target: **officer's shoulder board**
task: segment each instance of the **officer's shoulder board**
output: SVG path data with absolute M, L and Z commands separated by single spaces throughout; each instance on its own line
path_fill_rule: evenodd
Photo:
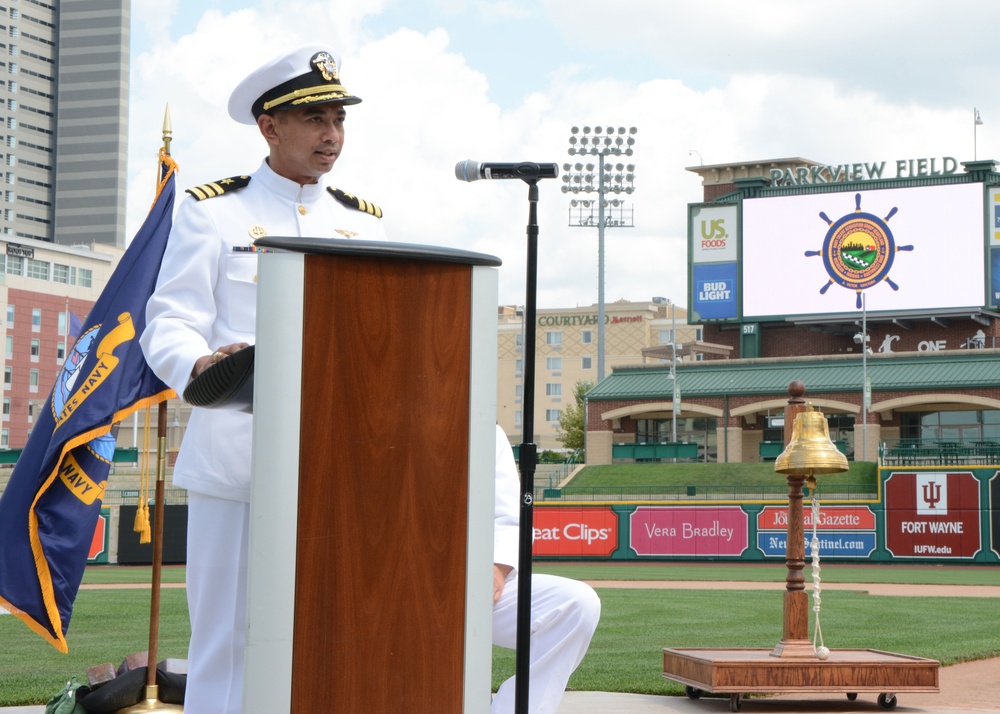
M 223 179 L 198 186 L 186 189 L 186 192 L 191 195 L 199 201 L 235 191 L 246 187 L 250 182 L 250 176 L 242 175 Z
M 336 200 L 349 207 L 363 211 L 380 219 L 383 214 L 381 208 L 375 204 L 333 187 L 328 187 L 328 191 Z

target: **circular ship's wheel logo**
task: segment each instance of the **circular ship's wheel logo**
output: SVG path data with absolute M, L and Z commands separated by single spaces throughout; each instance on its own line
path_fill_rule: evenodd
M 806 257 L 821 256 L 830 279 L 819 291 L 824 295 L 831 285 L 836 284 L 856 292 L 856 308 L 862 309 L 862 291 L 884 280 L 894 291 L 899 287 L 888 277 L 897 251 L 913 251 L 913 246 L 897 246 L 888 222 L 897 211 L 897 207 L 892 208 L 884 219 L 861 210 L 861 193 L 855 195 L 856 210 L 832 222 L 823 211 L 818 214 L 829 226 L 821 251 L 805 251 Z

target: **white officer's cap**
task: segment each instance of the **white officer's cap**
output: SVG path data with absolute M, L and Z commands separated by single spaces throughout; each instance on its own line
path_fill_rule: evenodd
M 229 99 L 228 110 L 231 117 L 239 123 L 254 125 L 259 115 L 280 110 L 333 102 L 349 105 L 361 102 L 360 98 L 350 94 L 339 81 L 340 59 L 328 46 L 313 43 L 274 58 L 247 76 L 234 90 Z

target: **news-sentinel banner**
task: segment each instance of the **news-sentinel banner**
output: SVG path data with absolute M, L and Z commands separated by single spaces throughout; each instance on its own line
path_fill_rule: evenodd
M 970 183 L 752 198 L 742 202 L 742 262 L 739 276 L 743 319 L 783 318 L 788 315 L 821 315 L 861 311 L 864 292 L 867 311 L 892 311 L 985 306 L 987 294 L 984 221 L 986 193 L 982 183 Z
M 820 553 L 826 557 L 849 558 L 868 558 L 876 550 L 876 514 L 868 507 L 823 506 L 820 510 L 819 518 L 816 522 L 816 532 Z M 778 507 L 769 506 L 764 508 L 757 516 L 757 547 L 767 557 L 786 557 L 788 520 L 788 506 Z M 813 534 L 814 518 L 811 508 L 806 506 L 803 514 L 804 518 L 806 553 L 808 553 Z

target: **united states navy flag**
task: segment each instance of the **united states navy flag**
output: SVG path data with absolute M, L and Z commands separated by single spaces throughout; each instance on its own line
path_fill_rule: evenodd
M 67 652 L 66 634 L 102 503 L 106 483 L 115 447 L 113 426 L 132 413 L 176 395 L 149 370 L 138 342 L 145 325 L 145 305 L 155 286 L 172 221 L 176 164 L 164 151 L 160 152 L 160 181 L 152 208 L 89 314 L 23 450 L 0 501 L 0 603 L 60 651 Z

